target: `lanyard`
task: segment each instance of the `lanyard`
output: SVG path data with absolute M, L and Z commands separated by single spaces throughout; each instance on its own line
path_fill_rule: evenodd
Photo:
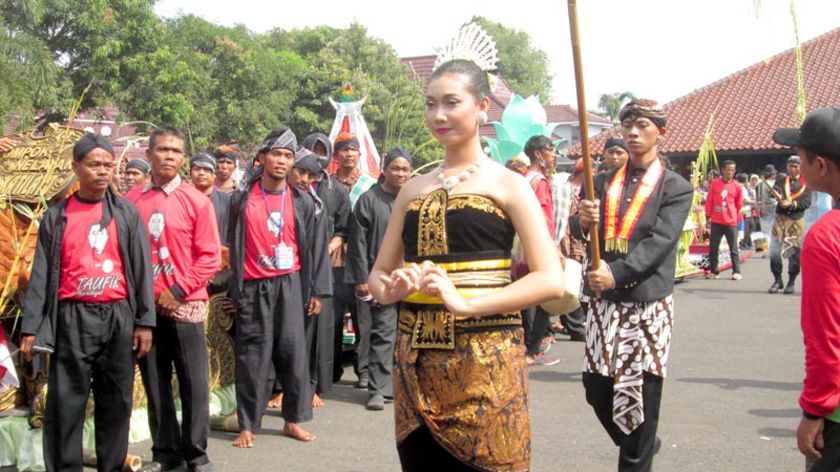
M 260 187 L 264 201 L 269 221 L 274 227 L 278 228 L 278 236 L 282 241 L 282 232 L 284 224 L 285 195 L 286 190 L 287 186 L 284 186 L 283 190 L 280 192 L 281 202 L 279 211 L 280 215 L 279 221 L 274 220 L 267 197 L 266 192 L 263 186 L 262 182 L 259 182 Z

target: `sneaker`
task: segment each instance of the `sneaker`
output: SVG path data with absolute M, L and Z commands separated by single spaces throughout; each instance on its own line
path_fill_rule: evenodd
M 742 275 L 739 273 L 734 273 L 731 278 L 731 279 L 736 281 L 741 280 L 742 280 Z
M 548 339 L 543 339 L 540 344 L 539 352 L 542 354 L 549 352 L 552 343 L 547 340 Z
M 367 389 L 369 384 L 369 378 L 366 374 L 362 374 L 354 384 L 354 387 L 358 389 Z
M 543 353 L 542 353 L 531 359 L 529 365 L 534 366 L 534 365 L 539 366 L 551 366 L 555 365 L 559 363 L 559 359 L 549 356 Z
M 379 411 L 384 410 L 385 406 L 385 400 L 382 394 L 371 394 L 366 404 L 366 409 L 373 411 Z

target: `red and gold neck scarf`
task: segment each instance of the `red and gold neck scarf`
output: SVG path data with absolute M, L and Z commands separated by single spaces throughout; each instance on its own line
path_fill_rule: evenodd
M 791 194 L 790 183 L 790 176 L 786 176 L 784 183 L 784 188 L 785 196 L 789 201 L 793 201 L 803 194 L 806 188 L 806 185 L 802 176 L 798 177 L 798 183 L 800 187 L 794 194 Z
M 609 252 L 626 254 L 629 249 L 628 242 L 643 211 L 646 206 L 653 191 L 660 178 L 664 173 L 665 169 L 660 160 L 656 159 L 652 162 L 638 186 L 623 217 L 619 217 L 619 210 L 625 187 L 625 181 L 628 163 L 621 167 L 616 173 L 609 184 L 607 192 L 605 215 L 605 251 Z

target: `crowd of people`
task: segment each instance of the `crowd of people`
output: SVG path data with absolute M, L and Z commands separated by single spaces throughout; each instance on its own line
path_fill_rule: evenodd
M 44 429 L 44 453 L 47 470 L 82 469 L 82 418 L 92 389 L 98 470 L 120 470 L 127 453 L 135 359 L 146 391 L 153 460 L 164 470 L 214 470 L 206 446 L 210 426 L 208 352 L 204 328 L 210 295 L 226 293 L 222 308 L 234 321 L 237 448 L 254 447 L 266 407 L 281 407 L 285 435 L 306 443 L 317 437 L 302 427 L 342 375 L 343 329 L 347 316 L 355 327 L 354 386 L 368 391 L 367 409 L 378 412 L 393 402 L 397 448 L 403 471 L 458 470 L 517 471 L 530 469 L 531 433 L 528 405 L 528 366 L 557 363 L 547 353 L 558 331 L 584 343 L 583 395 L 618 451 L 619 471 L 649 471 L 662 442 L 656 434 L 674 317 L 674 277 L 678 242 L 695 197 L 692 185 L 668 167 L 657 148 L 668 132 L 666 114 L 651 100 L 630 101 L 619 113 L 622 137 L 606 141 L 603 161 L 587 199 L 582 164 L 569 175 L 555 173 L 556 149 L 544 135 L 529 138 L 522 154 L 503 167 L 483 154 L 478 129 L 487 119 L 491 90 L 487 69 L 470 60 L 451 59 L 437 66 L 425 89 L 426 123 L 446 153 L 438 169 L 412 178 L 413 158 L 404 148 L 386 152 L 378 179 L 359 171 L 359 140 L 353 134 L 312 134 L 301 140 L 284 126 L 265 136 L 248 168 L 239 167 L 240 155 L 229 146 L 191 156 L 185 178 L 185 137 L 176 127 L 160 127 L 151 131 L 146 159 L 128 161 L 122 182 L 115 182 L 117 159 L 107 138 L 88 133 L 73 146 L 73 166 L 80 188 L 50 205 L 40 225 L 31 279 L 24 302 L 21 349 L 27 359 L 37 352 L 51 352 Z M 766 209 L 773 209 L 770 291 L 791 293 L 801 265 L 804 271 L 802 309 L 807 375 L 800 403 L 804 413 L 798 434 L 800 449 L 815 463 L 811 471 L 832 470 L 840 460 L 840 431 L 835 422 L 840 394 L 840 352 L 835 345 L 840 317 L 840 248 L 836 247 L 837 211 L 819 220 L 803 240 L 803 217 L 813 188 L 840 197 L 840 109 L 825 109 L 808 116 L 800 130 L 780 130 L 773 139 L 798 150 L 778 179 L 768 167 L 763 180 L 737 176 L 735 162 L 726 162 L 707 190 L 706 212 L 711 221 L 711 277 L 719 277 L 718 246 L 725 237 L 731 253 L 734 280 L 740 279 L 738 225 L 742 220 L 765 232 Z M 549 303 L 568 294 L 564 269 L 573 259 L 584 268 L 577 310 L 552 313 Z M 788 285 L 782 283 L 782 257 L 788 258 Z M 15 144 L 0 140 L 0 151 Z

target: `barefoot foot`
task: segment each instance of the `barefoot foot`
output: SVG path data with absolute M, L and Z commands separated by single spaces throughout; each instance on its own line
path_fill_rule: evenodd
M 253 448 L 255 441 L 255 435 L 250 431 L 242 431 L 237 438 L 233 441 L 232 446 L 240 448 Z
M 283 392 L 279 392 L 273 396 L 268 402 L 267 404 L 267 408 L 272 409 L 274 409 L 281 408 L 282 404 L 283 394 Z
M 315 408 L 317 408 L 325 406 L 325 402 L 317 393 L 313 395 L 312 406 Z
M 310 442 L 315 440 L 316 436 L 300 427 L 297 423 L 286 422 L 283 429 L 284 434 L 288 436 L 303 442 Z

